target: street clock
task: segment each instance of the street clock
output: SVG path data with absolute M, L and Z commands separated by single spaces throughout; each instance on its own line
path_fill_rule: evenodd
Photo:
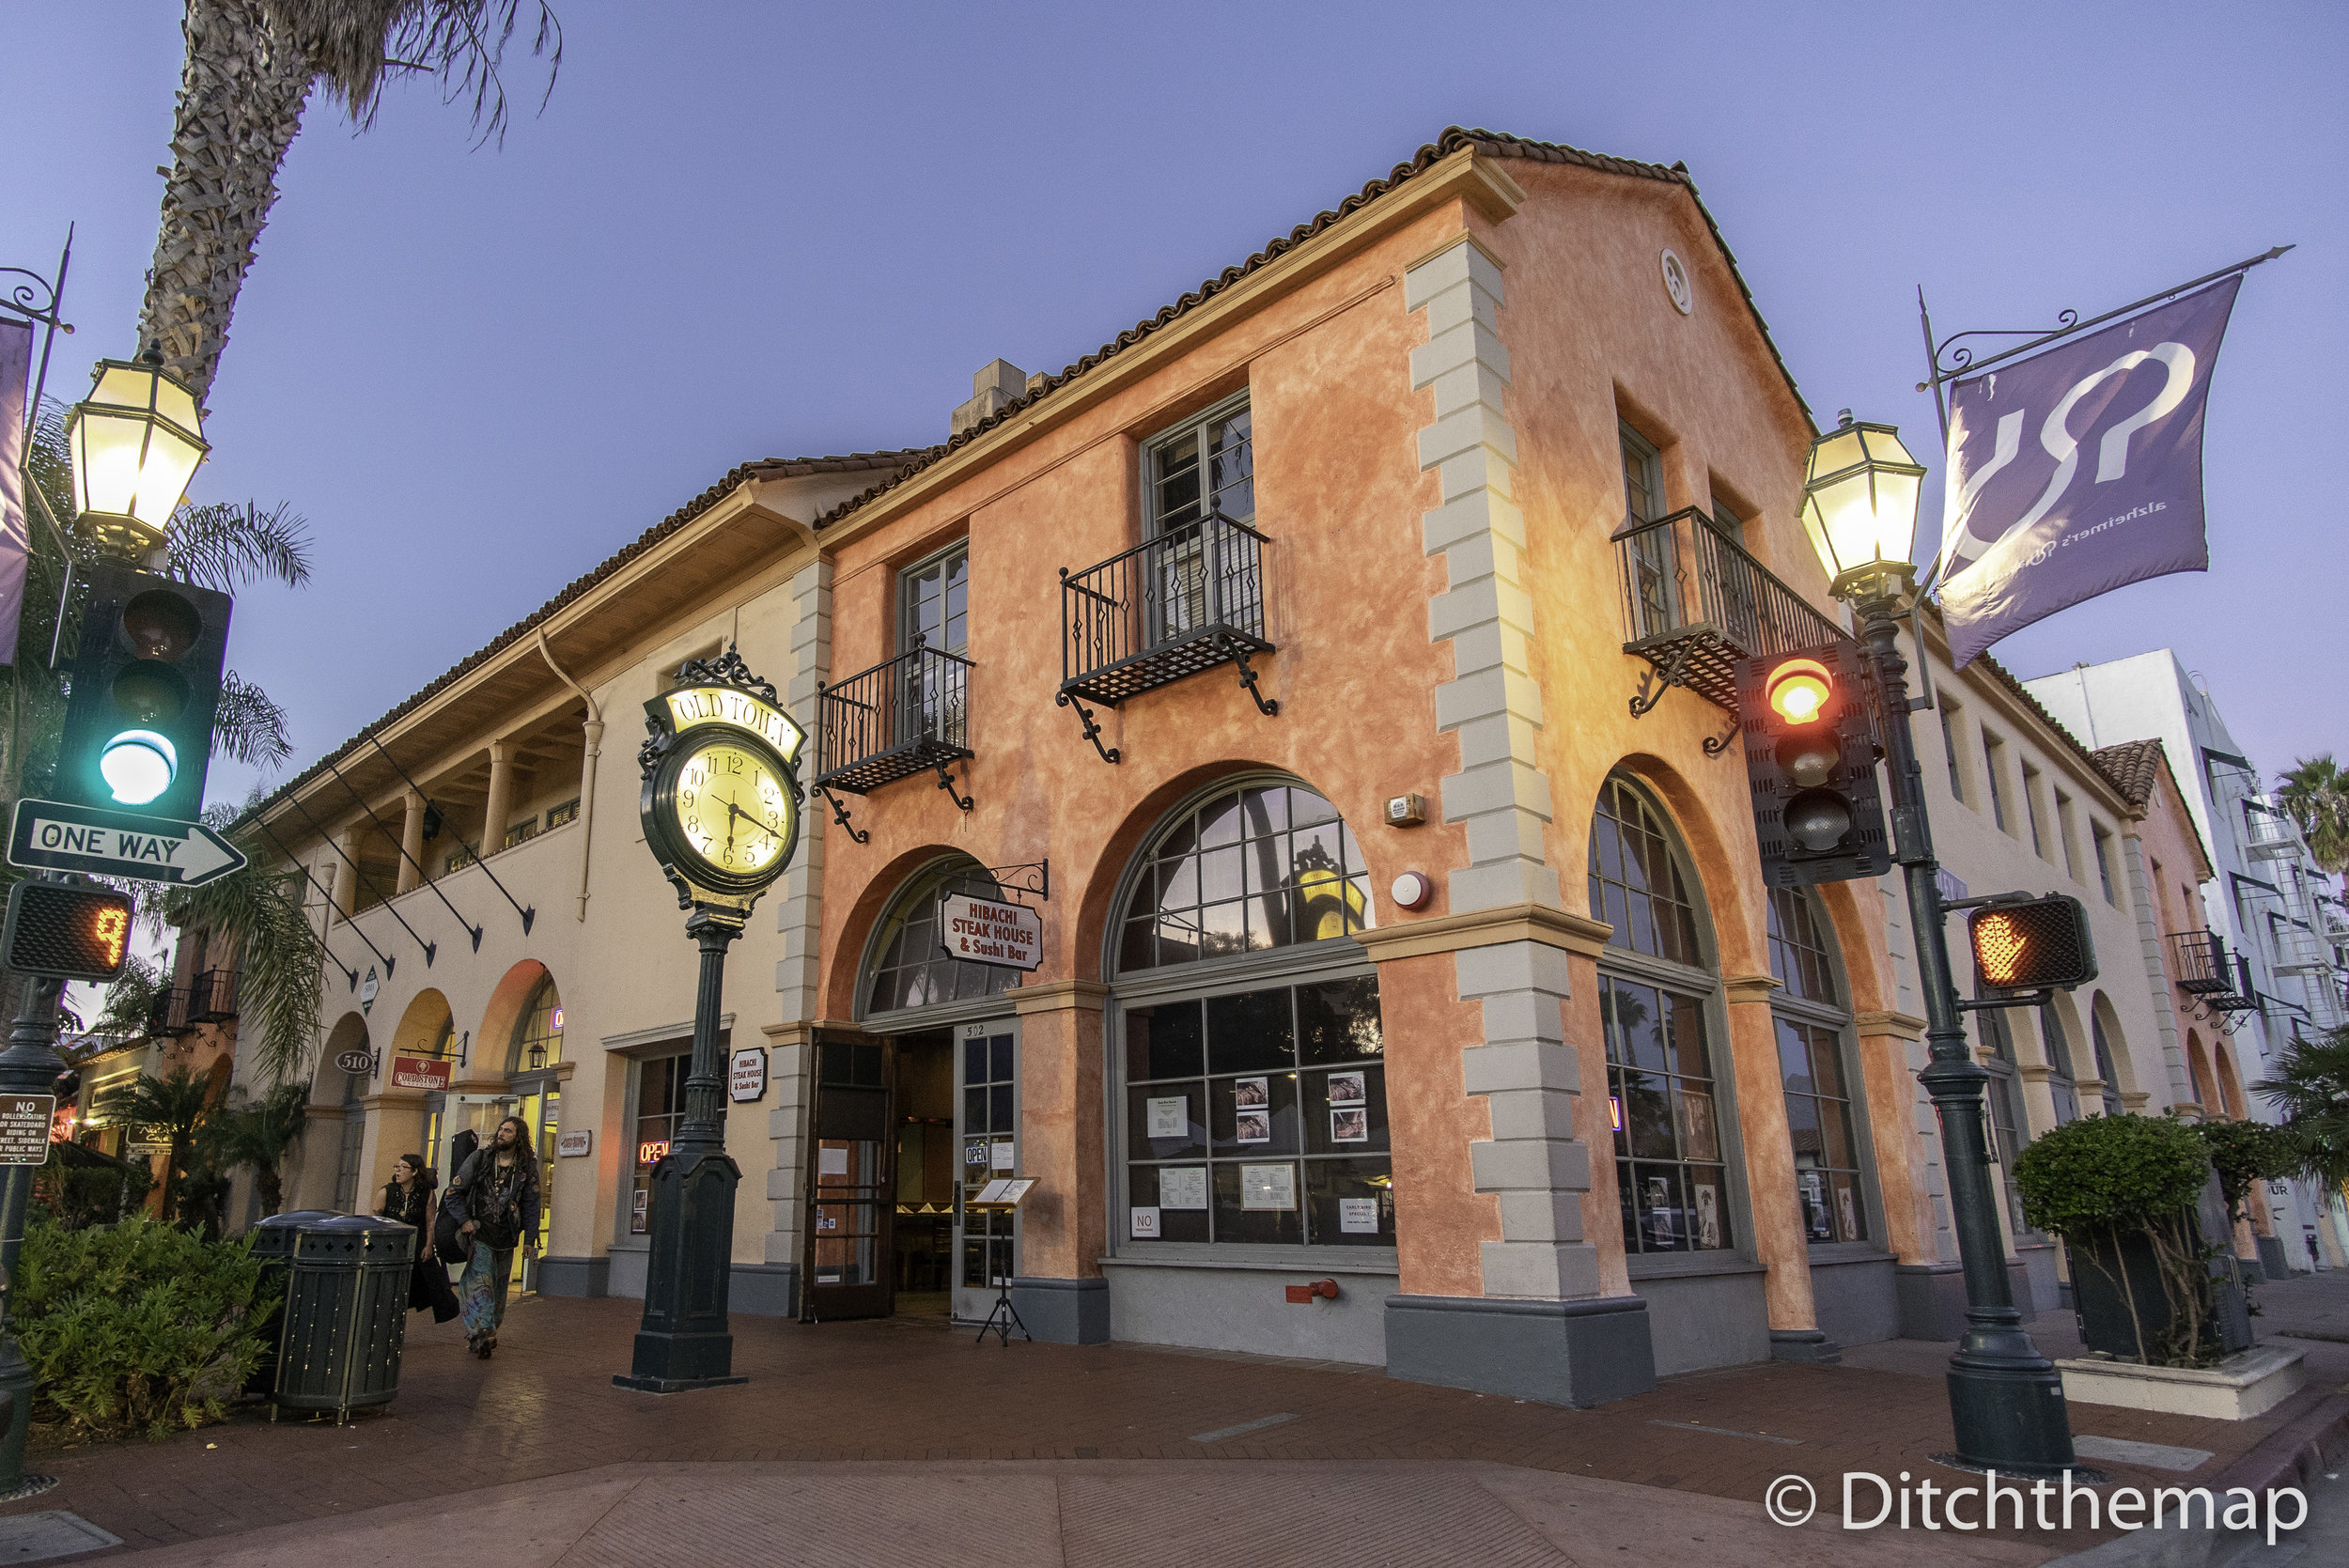
M 680 904 L 738 924 L 789 863 L 799 838 L 802 791 L 795 768 L 806 734 L 779 706 L 774 687 L 752 675 L 733 646 L 716 659 L 688 662 L 679 673 L 678 684 L 646 703 L 649 737 L 638 754 L 644 778 L 639 810 L 647 843 L 678 893 Z

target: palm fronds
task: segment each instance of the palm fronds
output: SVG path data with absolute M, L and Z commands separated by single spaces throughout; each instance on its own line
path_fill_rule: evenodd
M 297 588 L 308 583 L 311 568 L 306 520 L 284 502 L 265 511 L 257 502 L 184 504 L 172 518 L 168 540 L 171 575 L 229 594 L 249 583 L 268 579 Z
M 2349 1026 L 2314 1039 L 2295 1038 L 2279 1060 L 2277 1076 L 2251 1086 L 2284 1111 L 2284 1126 L 2299 1142 L 2304 1174 L 2336 1191 L 2349 1179 Z
M 247 866 L 198 888 L 166 888 L 151 906 L 150 920 L 180 928 L 199 925 L 235 944 L 241 970 L 239 986 L 239 1048 L 250 1051 L 260 1077 L 278 1082 L 304 1078 L 319 1031 L 319 978 L 325 957 L 323 943 L 301 907 L 294 871 L 268 865 L 257 855 Z
M 259 689 L 231 670 L 224 672 L 214 717 L 212 754 L 272 771 L 292 753 L 287 713 Z
M 448 101 L 472 94 L 474 121 L 485 141 L 503 136 L 508 110 L 499 70 L 519 21 L 524 0 L 262 0 L 272 25 L 302 48 L 329 96 L 343 102 L 354 122 L 364 129 L 373 122 L 387 68 L 422 70 L 441 77 Z M 539 0 L 532 54 L 548 58 L 548 94 L 562 62 L 562 30 L 549 4 Z
M 2281 776 L 2279 800 L 2300 828 L 2320 868 L 2331 876 L 2349 868 L 2349 771 L 2344 771 L 2329 753 L 2298 760 L 2293 769 Z

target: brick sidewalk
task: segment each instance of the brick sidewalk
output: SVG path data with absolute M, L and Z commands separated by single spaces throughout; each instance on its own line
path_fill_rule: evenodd
M 347 1427 L 242 1414 L 229 1423 L 165 1441 L 35 1452 L 28 1466 L 61 1477 L 60 1488 L 8 1510 L 69 1509 L 144 1549 L 405 1503 L 447 1506 L 459 1494 L 617 1465 L 692 1462 L 1151 1460 L 1473 1461 L 1705 1495 L 1752 1506 L 1780 1474 L 1807 1475 L 1831 1512 L 1844 1470 L 1936 1474 L 1927 1456 L 1951 1445 L 1942 1372 L 1948 1348 L 1896 1342 L 1853 1353 L 1873 1365 L 1743 1367 L 1672 1379 L 1654 1393 L 1581 1412 L 1388 1379 L 1376 1371 L 1138 1346 L 973 1345 L 970 1333 L 911 1320 L 804 1326 L 737 1317 L 735 1369 L 749 1384 L 661 1399 L 613 1388 L 611 1374 L 626 1369 L 640 1310 L 636 1302 L 527 1298 L 513 1307 L 496 1359 L 485 1365 L 465 1354 L 458 1327 L 412 1319 L 399 1400 Z M 2211 1475 L 2349 1377 L 2349 1344 L 2285 1339 L 2310 1353 L 2311 1387 L 2263 1420 L 2233 1424 L 2076 1405 L 2076 1432 L 2212 1451 Z M 2349 1292 L 2316 1281 L 2266 1287 L 2263 1331 L 2331 1320 Z M 2178 1475 L 2099 1463 L 2125 1483 L 2178 1484 Z M 2046 1350 L 2062 1352 L 2070 1320 L 2050 1315 L 2033 1326 Z M 1275 1416 L 1288 1418 L 1217 1443 L 1194 1439 Z M 2047 1549 L 2078 1549 L 2094 1536 L 2044 1537 Z

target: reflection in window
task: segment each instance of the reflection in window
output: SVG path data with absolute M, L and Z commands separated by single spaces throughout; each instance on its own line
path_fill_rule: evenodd
M 515 1031 L 512 1057 L 507 1070 L 521 1072 L 553 1066 L 561 1062 L 564 1013 L 559 993 L 551 975 L 541 980 Z
M 1369 881 L 1358 844 L 1328 800 L 1307 787 L 1276 785 L 1247 786 L 1214 797 L 1174 821 L 1145 857 L 1123 925 L 1117 968 L 1126 972 L 1334 939 L 1375 925 Z
M 1725 1168 L 1701 1000 L 1602 973 L 1599 998 L 1609 1069 L 1610 1104 L 1626 1250 L 1641 1253 L 1722 1250 L 1732 1245 Z
M 1693 966 L 1701 965 L 1693 910 L 1680 870 L 1671 852 L 1661 818 L 1630 784 L 1611 776 L 1601 786 L 1593 821 L 1589 859 L 1589 896 L 1591 914 L 1614 927 L 1609 944 Z
M 1395 1242 L 1392 1176 L 1377 980 L 1366 976 L 1134 1008 L 1125 1015 L 1128 1235 L 1137 1240 L 1392 1247 Z
M 1245 524 L 1254 517 L 1252 420 L 1244 399 L 1237 407 L 1222 407 L 1189 427 L 1158 441 L 1149 451 L 1153 497 L 1149 520 L 1152 536 L 1176 534 L 1214 512 Z
M 1772 975 L 1781 983 L 1789 996 L 1833 1005 L 1839 1002 L 1826 945 L 1814 919 L 1811 900 L 1797 890 L 1781 888 L 1769 891 L 1767 938 Z
M 867 1015 L 986 997 L 1017 987 L 1020 971 L 998 966 L 983 965 L 950 957 L 941 945 L 938 924 L 940 899 L 944 893 L 958 893 L 989 899 L 1002 898 L 1002 890 L 973 861 L 950 862 L 916 877 L 899 896 L 877 940 L 864 999 Z
M 1867 1233 L 1849 1087 L 1843 1079 L 1839 1032 L 1781 1017 L 1775 1018 L 1793 1145 L 1797 1182 L 1809 1241 L 1815 1243 L 1866 1240 Z
M 2049 1084 L 2058 1126 L 2080 1118 L 2081 1110 L 2068 1041 L 2059 1016 L 2052 1006 L 2043 1005 L 2039 1010 L 2042 1036 L 2051 1072 Z
M 629 1224 L 630 1234 L 641 1235 L 648 1233 L 652 1168 L 668 1153 L 681 1126 L 685 1097 L 685 1085 L 690 1068 L 690 1052 L 646 1060 L 640 1063 L 638 1108 L 632 1149 L 632 1173 Z

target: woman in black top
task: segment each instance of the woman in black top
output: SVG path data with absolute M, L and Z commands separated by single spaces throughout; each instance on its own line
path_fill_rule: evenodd
M 377 1215 L 415 1228 L 416 1235 L 410 1297 L 411 1311 L 432 1310 L 437 1324 L 458 1314 L 458 1305 L 443 1265 L 432 1253 L 431 1244 L 437 1179 L 419 1154 L 403 1155 L 395 1164 L 393 1179 L 386 1184 Z

